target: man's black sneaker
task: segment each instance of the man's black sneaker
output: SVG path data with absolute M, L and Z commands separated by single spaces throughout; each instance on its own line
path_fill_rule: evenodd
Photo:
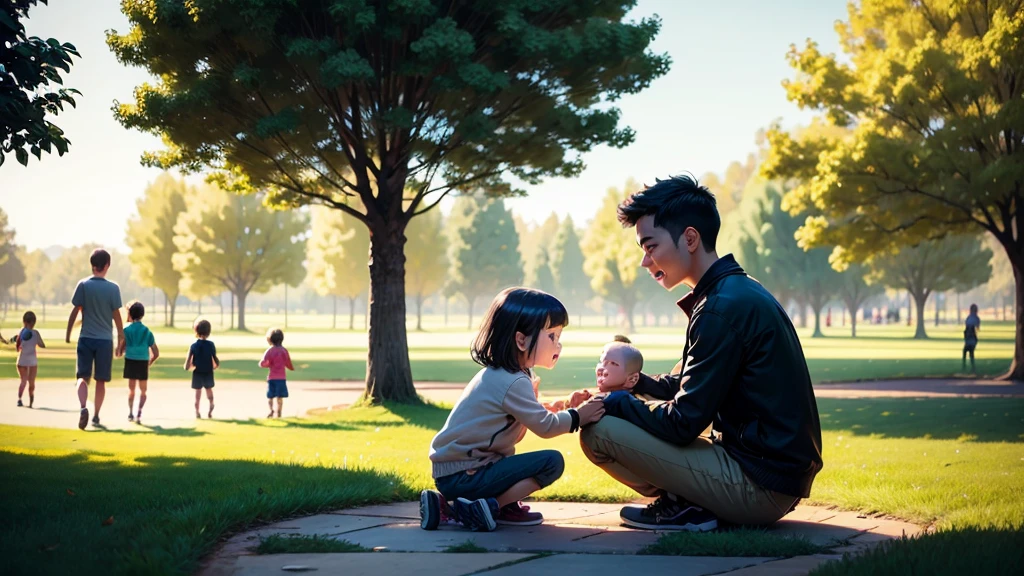
M 490 501 L 494 499 L 480 499 L 471 501 L 464 498 L 458 498 L 453 503 L 453 508 L 455 514 L 465 526 L 475 531 L 482 531 L 489 532 L 495 530 L 496 526 L 495 517 L 497 514 L 497 506 L 494 502 L 493 511 Z
M 620 512 L 620 517 L 624 525 L 636 528 L 655 530 L 678 530 L 698 532 L 710 531 L 716 529 L 718 525 L 716 516 L 707 510 L 682 500 L 674 501 L 666 496 L 662 496 L 645 507 L 639 506 L 626 506 Z

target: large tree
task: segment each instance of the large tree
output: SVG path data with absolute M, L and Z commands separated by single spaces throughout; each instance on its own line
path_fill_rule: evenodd
M 479 298 L 491 298 L 504 288 L 520 284 L 523 280 L 522 260 L 519 251 L 519 239 L 515 229 L 511 212 L 506 208 L 503 200 L 474 197 L 462 197 L 456 202 L 451 220 L 456 227 L 451 235 L 452 241 L 449 247 L 450 273 L 454 289 L 466 299 L 468 307 L 467 327 L 472 329 L 474 305 Z
M 898 252 L 876 256 L 870 261 L 874 279 L 891 288 L 907 290 L 914 300 L 916 309 L 916 327 L 915 338 L 923 339 L 928 337 L 925 330 L 924 311 L 927 300 L 932 293 L 945 291 L 960 286 L 976 286 L 986 281 L 991 275 L 990 261 L 992 253 L 979 238 L 972 236 L 951 236 L 939 240 L 925 241 L 916 246 L 901 248 Z
M 576 311 L 578 320 L 582 325 L 582 315 L 584 308 L 584 304 L 592 295 L 590 284 L 590 279 L 583 270 L 584 258 L 580 245 L 580 240 L 573 221 L 571 215 L 567 215 L 560 225 L 552 246 L 550 267 L 554 277 L 554 281 L 557 297 L 568 304 L 567 309 Z
M 803 49 L 792 48 L 788 59 L 798 75 L 786 85 L 789 98 L 802 106 L 822 111 L 822 122 L 851 128 L 848 138 L 798 137 L 776 128 L 769 133 L 771 149 L 765 168 L 767 175 L 798 178 L 801 183 L 786 200 L 796 212 L 811 204 L 824 215 L 807 221 L 800 234 L 810 244 L 840 246 L 833 256 L 839 262 L 856 262 L 893 248 L 970 230 L 983 230 L 993 235 L 1008 255 L 1016 280 L 1016 345 L 1008 377 L 1024 380 L 1024 160 L 1024 8 L 1018 0 L 866 0 L 849 4 L 849 20 L 837 27 L 844 56 L 824 55 L 811 39 Z
M 162 291 L 169 306 L 169 315 L 165 313 L 165 326 L 173 326 L 177 300 L 181 290 L 182 273 L 173 267 L 173 257 L 178 252 L 174 242 L 176 221 L 186 210 L 187 185 L 183 180 L 175 178 L 167 173 L 163 173 L 152 183 L 148 185 L 142 198 L 136 201 L 138 215 L 128 221 L 126 243 L 131 250 L 129 256 L 136 278 L 142 286 L 154 287 Z M 201 283 L 192 282 L 189 292 L 189 298 L 212 296 L 215 292 L 211 290 L 197 290 Z
M 541 251 L 545 252 L 543 257 L 547 259 L 550 266 L 551 258 L 550 249 L 559 229 L 559 218 L 553 211 L 541 224 L 536 225 L 525 222 L 517 214 L 514 218 L 515 226 L 519 239 L 520 252 L 523 262 L 524 278 L 523 283 L 527 286 L 537 286 L 537 278 L 536 274 L 539 270 L 537 261 L 541 256 Z
M 337 328 L 337 300 L 339 296 L 349 299 L 349 330 L 354 330 L 355 302 L 369 288 L 369 277 L 366 261 L 369 256 L 370 239 L 365 228 L 343 213 L 323 207 L 313 207 L 312 212 L 312 228 L 307 244 L 308 273 L 307 280 L 316 293 L 322 296 L 331 296 L 333 309 L 332 328 Z
M 173 260 L 174 266 L 187 279 L 215 280 L 234 295 L 238 305 L 237 328 L 245 331 L 245 302 L 250 292 L 264 293 L 282 282 L 293 284 L 301 280 L 305 273 L 303 266 L 307 222 L 304 216 L 297 212 L 271 210 L 262 205 L 263 195 L 239 195 L 219 190 L 211 186 L 205 186 L 190 200 L 188 211 L 177 220 L 174 242 L 178 249 Z
M 669 58 L 647 51 L 661 24 L 657 17 L 634 22 L 624 20 L 636 0 L 457 2 L 446 0 L 181 0 L 160 2 L 124 2 L 123 7 L 133 28 L 127 34 L 110 33 L 108 43 L 123 64 L 145 67 L 161 80 L 137 88 L 134 102 L 116 107 L 121 124 L 164 136 L 168 149 L 144 156 L 146 164 L 212 169 L 240 189 L 270 189 L 274 201 L 283 205 L 320 204 L 345 212 L 370 230 L 370 312 L 366 392 L 374 400 L 415 401 L 406 334 L 404 246 L 408 221 L 434 207 L 450 190 L 483 187 L 497 194 L 511 194 L 510 177 L 534 184 L 546 176 L 574 176 L 584 168 L 580 154 L 602 144 L 621 148 L 633 141 L 633 131 L 619 125 L 619 110 L 607 103 L 643 89 L 668 70 Z M 345 199 L 358 197 L 360 209 Z
M 851 264 L 840 275 L 840 280 L 837 293 L 844 303 L 851 316 L 851 337 L 856 337 L 857 318 L 860 308 L 867 300 L 884 292 L 884 288 L 880 283 L 874 282 L 869 283 L 867 278 L 870 273 L 870 268 L 861 264 Z
M 585 232 L 582 247 L 585 259 L 583 268 L 591 279 L 591 286 L 595 293 L 618 306 L 621 313 L 625 316 L 630 334 L 635 331 L 633 312 L 638 300 L 637 279 L 642 270 L 640 266 L 641 257 L 634 236 L 623 229 L 617 218 L 617 207 L 630 194 L 640 189 L 640 185 L 631 179 L 620 189 L 610 188 L 607 192 L 601 206 Z
M 444 232 L 443 220 L 440 211 L 434 210 L 426 213 L 410 222 L 407 231 L 408 242 L 406 250 L 406 292 L 415 299 L 416 307 L 416 331 L 422 331 L 422 308 L 424 300 L 444 288 L 448 270 L 447 249 L 447 238 Z
M 64 110 L 64 104 L 75 106 L 74 94 L 81 94 L 76 89 L 60 88 L 50 92 L 52 84 L 63 85 L 61 74 L 70 72 L 73 56 L 81 56 L 71 43 L 62 43 L 52 38 L 45 40 L 38 37 L 28 37 L 20 20 L 27 17 L 29 8 L 41 2 L 46 5 L 48 0 L 6 0 L 0 7 L 0 166 L 4 163 L 6 154 L 14 153 L 18 162 L 27 166 L 30 154 L 40 159 L 43 152 L 49 153 L 55 148 L 60 156 L 67 152 L 70 143 L 61 129 L 47 119 L 47 115 L 55 116 Z

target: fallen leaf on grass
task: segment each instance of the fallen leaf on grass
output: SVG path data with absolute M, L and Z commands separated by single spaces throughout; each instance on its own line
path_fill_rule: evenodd
M 66 493 L 70 496 L 76 496 L 76 493 L 72 490 L 69 487 L 67 490 L 66 488 Z
M 114 522 L 114 517 L 110 516 L 102 522 L 102 526 L 109 526 L 113 524 Z

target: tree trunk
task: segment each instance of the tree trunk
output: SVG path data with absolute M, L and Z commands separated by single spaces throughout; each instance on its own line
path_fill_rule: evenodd
M 907 304 L 907 326 L 911 326 L 913 316 L 911 312 L 911 305 L 912 297 L 910 292 L 908 289 Z M 919 311 L 919 320 L 921 319 L 920 312 L 923 312 L 923 304 Z M 921 324 L 920 330 L 923 330 L 923 321 Z
M 169 319 L 169 311 L 168 313 L 169 305 L 169 298 L 164 291 L 165 298 L 164 307 L 164 323 L 166 327 L 171 327 L 172 325 Z
M 423 295 L 418 293 L 416 297 L 417 315 L 417 320 L 416 331 L 422 332 L 422 315 Z
M 821 326 L 820 317 L 823 306 L 819 306 L 812 304 L 813 311 L 814 315 L 814 330 L 812 334 L 812 338 L 819 338 L 824 336 L 821 330 Z
M 288 327 L 288 285 L 286 282 L 284 289 L 284 328 L 287 329 Z
M 857 310 L 851 310 L 851 337 L 855 338 L 856 336 L 857 317 L 856 316 Z
M 237 295 L 238 307 L 238 316 L 237 329 L 241 331 L 245 331 L 247 330 L 245 322 L 245 312 L 246 306 L 245 306 L 247 294 L 241 293 Z
M 16 284 L 13 288 L 13 291 L 14 307 L 17 311 L 19 302 L 18 301 L 18 293 L 17 289 L 18 287 Z
M 220 311 L 220 325 L 222 328 L 224 324 L 223 319 L 224 306 L 223 305 L 223 293 L 219 294 L 217 299 Z
M 1014 308 L 1015 320 L 1015 334 L 1014 355 L 1009 370 L 1001 379 L 1024 381 L 1024 251 L 1010 258 L 1015 280 L 1015 304 Z
M 336 329 L 337 311 L 337 295 L 332 295 L 333 310 L 332 323 L 332 329 Z
M 167 319 L 167 327 L 174 327 L 177 299 L 179 294 L 175 293 L 172 295 L 165 292 L 165 305 L 169 305 L 169 319 L 167 315 L 167 307 L 165 307 L 165 319 Z
M 914 339 L 927 339 L 928 337 L 925 328 L 924 314 L 926 302 L 929 294 L 926 292 L 919 297 L 916 293 L 913 296 L 917 314 L 917 324 Z
M 449 300 L 450 300 L 447 296 L 443 296 L 444 300 L 444 326 L 448 328 L 449 318 Z
M 960 292 L 956 292 L 956 297 L 957 321 L 957 325 L 962 325 L 963 321 L 962 320 L 962 316 Z
M 467 330 L 472 330 L 473 305 L 475 298 L 471 298 L 467 297 L 468 307 L 468 313 Z
M 230 312 L 231 320 L 230 324 L 231 324 L 230 328 L 233 329 L 235 328 L 235 296 L 234 292 L 231 292 L 231 299 Z
M 939 328 L 940 320 L 940 309 L 941 293 L 936 293 L 935 305 L 935 309 L 934 326 Z
M 349 329 L 350 331 L 354 331 L 354 312 L 356 297 L 350 296 L 349 299 L 350 308 Z
M 371 231 L 369 313 L 369 347 L 366 377 L 366 397 L 376 403 L 384 401 L 415 402 L 417 398 L 410 368 L 406 323 L 404 231 L 394 224 L 389 228 L 380 227 Z

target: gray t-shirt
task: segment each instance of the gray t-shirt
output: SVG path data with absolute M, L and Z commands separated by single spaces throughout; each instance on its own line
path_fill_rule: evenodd
M 123 305 L 118 285 L 103 278 L 89 277 L 79 282 L 72 298 L 72 305 L 82 307 L 82 327 L 78 338 L 89 338 L 107 340 L 113 340 L 112 332 L 113 326 L 112 313 Z

